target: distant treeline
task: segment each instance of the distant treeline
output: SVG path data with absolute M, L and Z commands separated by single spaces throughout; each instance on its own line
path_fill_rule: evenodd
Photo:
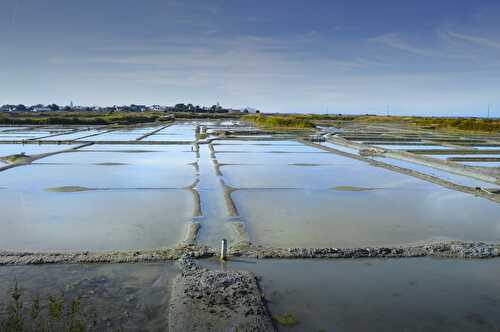
M 161 119 L 163 114 L 159 114 L 154 112 L 135 113 L 127 112 L 115 112 L 111 113 L 91 112 L 72 113 L 58 112 L 51 112 L 49 113 L 38 113 L 34 114 L 16 113 L 0 114 L 0 124 L 9 125 L 48 125 L 52 124 L 73 125 L 105 125 L 116 124 L 127 125 L 154 122 Z

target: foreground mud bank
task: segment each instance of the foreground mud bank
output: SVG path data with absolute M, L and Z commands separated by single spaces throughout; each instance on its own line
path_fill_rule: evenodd
M 174 279 L 172 287 L 169 311 L 169 331 L 275 331 L 273 324 L 264 302 L 262 294 L 255 275 L 246 271 L 214 271 L 199 267 L 188 255 L 181 257 L 178 263 L 182 272 Z
M 489 244 L 481 242 L 450 241 L 408 246 L 343 248 L 277 248 L 252 245 L 245 241 L 236 244 L 229 249 L 229 257 L 246 257 L 263 259 L 274 258 L 292 259 L 299 258 L 399 258 L 422 257 L 441 257 L 461 259 L 500 257 L 500 244 Z M 201 258 L 214 257 L 220 249 L 206 246 L 185 245 L 174 248 L 163 248 L 148 250 L 124 251 L 86 252 L 65 253 L 61 252 L 44 253 L 16 252 L 0 251 L 0 265 L 26 265 L 49 264 L 74 264 L 97 263 L 129 263 L 156 262 L 176 260 L 186 255 L 192 258 Z

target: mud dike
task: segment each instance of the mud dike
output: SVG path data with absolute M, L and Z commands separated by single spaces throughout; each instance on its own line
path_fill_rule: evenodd
M 200 244 L 212 246 L 217 246 L 221 239 L 226 238 L 230 239 L 231 243 L 244 244 L 249 244 L 250 242 L 244 223 L 239 216 L 237 209 L 230 195 L 234 189 L 226 185 L 223 180 L 220 168 L 213 145 L 210 143 L 200 144 L 196 143 L 192 146 L 197 155 L 197 160 L 194 164 L 197 178 L 195 184 L 189 188 L 193 194 L 195 205 L 192 222 L 188 223 L 185 237 L 180 246 Z

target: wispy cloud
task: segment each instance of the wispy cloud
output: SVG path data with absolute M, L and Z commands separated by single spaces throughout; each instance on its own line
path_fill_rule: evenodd
M 120 44 L 115 50 L 112 44 L 105 48 L 96 49 L 87 56 L 66 56 L 62 55 L 50 57 L 47 61 L 53 65 L 69 65 L 73 64 L 96 65 L 110 65 L 130 66 L 152 66 L 171 71 L 185 70 L 198 72 L 202 69 L 217 71 L 229 71 L 241 73 L 264 73 L 267 77 L 271 72 L 280 75 L 295 75 L 297 71 L 309 72 L 313 71 L 318 74 L 325 70 L 329 72 L 353 70 L 368 67 L 368 63 L 357 58 L 352 59 L 344 57 L 334 56 L 330 54 L 320 55 L 304 51 L 302 47 L 310 42 L 299 36 L 289 39 L 281 39 L 259 36 L 247 35 L 234 38 L 218 36 L 199 36 L 191 38 L 169 38 L 151 41 L 145 44 L 141 43 L 137 45 L 137 50 L 132 48 L 124 50 Z
M 450 36 L 457 39 L 471 43 L 472 43 L 485 47 L 500 49 L 500 41 L 496 41 L 482 37 L 471 35 L 453 32 L 449 31 L 448 34 Z
M 377 43 L 386 46 L 396 49 L 408 52 L 413 54 L 427 56 L 443 56 L 442 53 L 431 49 L 418 47 L 407 42 L 400 38 L 400 36 L 396 33 L 388 33 L 390 34 L 385 34 L 368 39 L 369 42 Z

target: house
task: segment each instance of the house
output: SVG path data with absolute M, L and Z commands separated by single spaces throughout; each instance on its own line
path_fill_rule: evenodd
M 150 110 L 155 111 L 163 111 L 164 109 L 165 108 L 159 105 L 151 105 L 149 108 Z

